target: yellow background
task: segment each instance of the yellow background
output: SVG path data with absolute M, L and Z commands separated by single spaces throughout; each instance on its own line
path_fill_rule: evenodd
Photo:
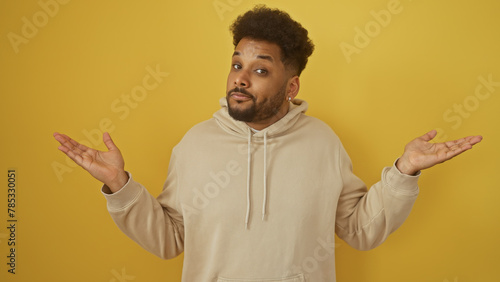
M 2 131 L 0 154 L 1 181 L 0 200 L 0 281 L 104 281 L 176 281 L 181 281 L 182 256 L 166 262 L 146 252 L 120 232 L 107 213 L 105 200 L 100 191 L 100 184 L 81 169 L 70 167 L 51 135 L 55 130 L 104 148 L 83 133 L 101 131 L 99 123 L 104 122 L 124 155 L 127 169 L 156 196 L 162 189 L 172 148 L 191 126 L 209 118 L 218 108 L 218 98 L 224 95 L 232 48 L 228 27 L 235 17 L 259 3 L 251 0 L 139 1 L 70 1 L 52 6 L 52 16 L 36 1 L 0 1 L 0 124 Z M 473 134 L 484 135 L 483 142 L 462 156 L 424 172 L 420 180 L 421 193 L 409 218 L 381 247 L 367 252 L 356 251 L 341 241 L 337 249 L 337 279 L 342 282 L 433 281 L 500 281 L 498 266 L 500 262 L 500 188 L 494 179 L 498 177 L 500 153 L 500 86 L 492 87 L 489 98 L 473 100 L 480 76 L 500 83 L 500 16 L 500 2 L 496 0 L 460 1 L 400 0 L 343 0 L 321 1 L 273 0 L 267 4 L 287 11 L 308 29 L 317 48 L 302 76 L 299 97 L 310 102 L 308 114 L 326 121 L 339 135 L 352 159 L 355 172 L 369 185 L 377 181 L 384 166 L 390 165 L 402 152 L 408 141 L 434 128 L 440 128 L 440 139 L 454 139 Z M 8 168 L 17 168 L 17 262 L 15 275 L 7 274 L 7 172 Z M 122 119 L 112 104 L 141 84 L 149 67 L 169 74 Z M 347 59 L 340 44 L 355 46 L 356 28 L 365 32 L 367 26 L 372 27 L 370 41 Z M 398 5 L 399 12 L 392 14 L 389 22 L 377 30 L 373 14 L 388 9 L 388 5 Z M 38 25 L 22 43 L 11 40 L 23 36 L 24 19 Z M 460 114 L 453 111 L 455 104 L 470 109 Z

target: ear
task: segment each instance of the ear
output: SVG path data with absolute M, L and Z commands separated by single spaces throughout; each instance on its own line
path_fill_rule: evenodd
M 297 96 L 300 88 L 300 81 L 299 76 L 295 75 L 288 80 L 287 92 L 286 99 L 288 99 L 288 97 L 291 97 L 292 101 Z

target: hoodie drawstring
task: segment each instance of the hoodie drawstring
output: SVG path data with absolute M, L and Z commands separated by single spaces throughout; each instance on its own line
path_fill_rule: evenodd
M 250 198 L 250 191 L 251 169 L 251 143 L 252 133 L 250 127 L 248 130 L 248 139 L 247 144 L 248 148 L 247 153 L 248 154 L 247 159 L 248 159 L 247 166 L 247 208 L 245 222 L 245 229 L 248 229 L 248 225 L 251 207 Z M 264 170 L 264 174 L 263 178 L 264 181 L 263 186 L 264 190 L 263 192 L 262 215 L 262 222 L 264 219 L 266 214 L 267 194 L 267 133 L 265 130 L 264 135 L 264 164 L 263 166 Z
M 264 220 L 265 215 L 266 211 L 267 193 L 267 132 L 268 131 L 264 132 L 264 163 L 263 168 L 264 166 L 264 172 L 263 176 L 264 180 L 263 187 L 264 189 L 262 209 L 262 220 Z
M 248 151 L 247 160 L 248 158 L 247 167 L 247 209 L 245 223 L 245 229 L 248 229 L 248 225 L 250 210 L 250 186 L 251 160 L 251 139 L 252 135 L 251 130 L 252 129 L 248 128 Z

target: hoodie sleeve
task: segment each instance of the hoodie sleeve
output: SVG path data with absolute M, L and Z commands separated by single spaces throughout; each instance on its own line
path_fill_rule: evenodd
M 372 186 L 368 191 L 365 185 L 358 177 L 353 174 L 351 161 L 347 154 L 341 145 L 340 150 L 339 164 L 343 185 L 342 191 L 339 198 L 336 217 L 336 234 L 354 248 L 361 250 L 368 250 L 376 247 L 386 240 L 386 238 L 402 224 L 409 214 L 418 194 L 419 190 L 417 183 L 420 173 L 416 176 L 411 176 L 400 173 L 395 166 L 383 168 L 381 180 Z
M 117 226 L 129 237 L 145 249 L 150 252 L 164 259 L 170 259 L 175 257 L 182 253 L 184 248 L 184 227 L 181 213 L 177 206 L 177 196 L 175 160 L 174 153 L 171 158 L 166 182 L 162 192 L 158 198 L 153 197 L 143 186 L 134 180 L 129 172 L 129 180 L 123 188 L 117 192 L 112 194 L 106 184 L 102 188 L 102 192 L 107 200 L 107 207 L 110 214 Z

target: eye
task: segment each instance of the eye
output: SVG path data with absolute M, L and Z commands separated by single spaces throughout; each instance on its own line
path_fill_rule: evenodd
M 268 73 L 268 71 L 264 69 L 256 69 L 255 72 L 259 74 L 262 74 L 263 75 Z
M 232 64 L 232 68 L 238 70 L 242 68 L 241 65 L 237 64 Z

